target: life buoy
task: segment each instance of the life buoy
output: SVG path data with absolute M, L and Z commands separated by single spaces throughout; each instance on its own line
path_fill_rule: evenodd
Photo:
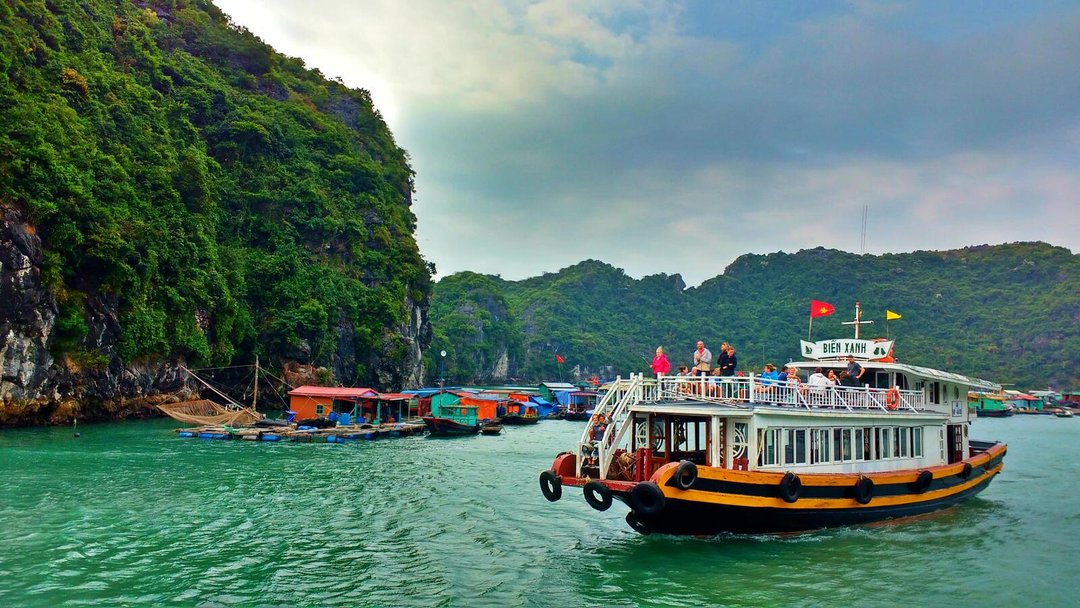
M 674 476 L 675 486 L 682 490 L 688 490 L 693 486 L 697 479 L 698 473 L 696 464 L 690 461 L 685 460 L 680 462 Z
M 634 511 L 630 511 L 625 515 L 625 520 L 631 528 L 643 535 L 650 535 L 652 530 L 650 525 L 636 513 Z
M 605 511 L 612 506 L 612 494 L 609 488 L 597 480 L 590 480 L 583 488 L 584 497 L 586 501 L 590 506 L 599 511 Z
M 854 487 L 854 497 L 857 502 L 864 505 L 870 503 L 873 497 L 874 483 L 868 476 L 860 476 Z
M 543 494 L 546 499 L 551 502 L 558 501 L 561 497 L 562 493 L 561 482 L 560 478 L 551 470 L 546 470 L 541 473 L 539 479 L 540 487 Z
M 960 473 L 960 477 L 966 480 L 971 476 L 972 470 L 972 465 L 969 463 L 965 463 Z
M 655 482 L 643 482 L 635 485 L 630 492 L 630 503 L 633 509 L 643 515 L 649 517 L 659 514 L 664 508 L 666 501 L 664 494 Z
M 782 479 L 779 485 L 779 492 L 780 496 L 785 502 L 792 503 L 796 502 L 799 498 L 801 493 L 801 479 L 795 474 L 791 472 L 787 472 Z
M 933 473 L 927 470 L 923 470 L 919 474 L 916 480 L 911 485 L 913 491 L 920 494 L 925 492 L 929 487 L 933 480 Z
M 886 406 L 888 410 L 897 410 L 900 398 L 900 394 L 897 387 L 891 387 L 886 393 Z

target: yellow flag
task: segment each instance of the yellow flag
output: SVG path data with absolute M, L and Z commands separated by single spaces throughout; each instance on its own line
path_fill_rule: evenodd
M 886 310 L 886 320 L 890 320 L 899 319 L 903 316 L 899 314 L 890 310 Z

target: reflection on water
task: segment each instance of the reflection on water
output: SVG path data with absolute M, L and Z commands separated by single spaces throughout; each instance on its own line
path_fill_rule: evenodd
M 129 604 L 312 606 L 596 606 L 925 605 L 1070 605 L 1078 571 L 1066 563 L 1080 553 L 1080 520 L 1076 508 L 1080 423 L 1049 417 L 977 421 L 972 436 L 1010 442 L 1005 471 L 976 499 L 942 512 L 898 522 L 785 536 L 643 537 L 627 528 L 621 502 L 603 514 L 588 508 L 577 489 L 567 488 L 560 503 L 547 503 L 538 490 L 537 475 L 581 433 L 581 423 L 548 420 L 535 427 L 508 428 L 499 436 L 436 440 L 415 437 L 346 444 L 269 444 L 176 439 L 167 420 L 83 426 L 77 440 L 67 427 L 0 432 L 0 471 L 6 483 L 0 498 L 0 522 L 6 535 L 0 556 L 0 605 L 30 606 Z

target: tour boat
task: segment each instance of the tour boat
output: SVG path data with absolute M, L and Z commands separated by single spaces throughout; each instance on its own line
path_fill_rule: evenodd
M 637 532 L 697 535 L 792 532 L 911 516 L 949 507 L 982 491 L 1002 469 L 1006 444 L 969 440 L 968 391 L 999 392 L 1001 387 L 985 380 L 894 361 L 891 341 L 858 340 L 859 312 L 856 306 L 856 338 L 801 343 L 804 361 L 789 363 L 803 374 L 816 368 L 843 370 L 851 354 L 865 370 L 859 386 L 820 386 L 763 379 L 753 374 L 715 379 L 681 376 L 619 378 L 596 408 L 597 417 L 588 424 L 573 451 L 560 453 L 539 479 L 542 494 L 553 503 L 561 497 L 564 487 L 580 487 L 588 505 L 605 512 L 617 500 L 630 507 L 625 520 Z

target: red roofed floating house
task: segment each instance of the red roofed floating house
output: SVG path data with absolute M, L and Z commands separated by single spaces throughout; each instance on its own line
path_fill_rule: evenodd
M 364 399 L 375 399 L 379 398 L 379 393 L 369 388 L 329 387 L 306 385 L 289 391 L 290 401 L 290 409 L 296 413 L 295 419 L 300 420 L 328 416 L 335 409 L 340 412 L 344 411 L 351 412 L 355 408 L 357 401 Z

